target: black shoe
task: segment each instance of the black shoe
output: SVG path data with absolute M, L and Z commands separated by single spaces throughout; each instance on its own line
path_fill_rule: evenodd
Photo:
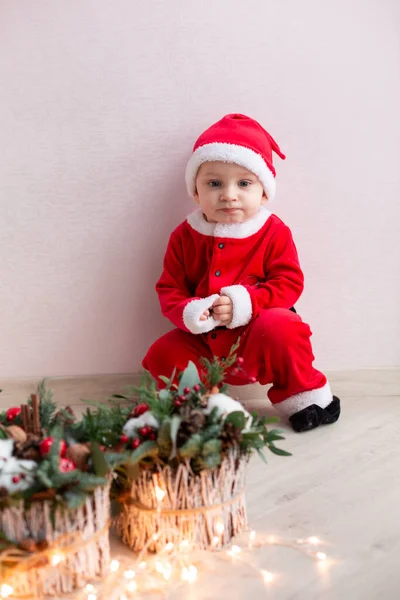
M 321 425 L 331 424 L 337 421 L 340 415 L 341 408 L 340 407 L 340 399 L 333 395 L 333 400 L 325 409 L 313 404 L 292 415 L 289 420 L 295 432 L 309 431 Z

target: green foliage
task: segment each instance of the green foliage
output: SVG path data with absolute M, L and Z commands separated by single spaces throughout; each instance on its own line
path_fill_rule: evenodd
M 101 445 L 111 448 L 117 444 L 123 427 L 128 419 L 130 408 L 124 406 L 108 403 L 110 404 L 96 404 L 96 410 L 91 410 L 87 408 L 80 421 L 67 427 L 67 431 L 73 439 L 79 442 L 97 442 Z

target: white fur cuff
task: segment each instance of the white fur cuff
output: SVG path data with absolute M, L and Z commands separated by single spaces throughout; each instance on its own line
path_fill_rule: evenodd
M 210 331 L 221 323 L 212 316 L 201 322 L 200 317 L 204 312 L 204 311 L 211 308 L 213 303 L 219 296 L 218 294 L 214 294 L 206 298 L 196 299 L 189 302 L 186 306 L 183 312 L 183 318 L 184 324 L 190 332 L 195 334 L 206 333 Z
M 303 409 L 313 404 L 325 409 L 332 401 L 333 397 L 329 381 L 323 387 L 316 389 L 299 393 L 292 396 L 278 403 L 273 405 L 277 410 L 286 416 L 289 417 Z
M 249 324 L 252 314 L 252 306 L 251 297 L 247 289 L 241 285 L 233 285 L 222 288 L 220 293 L 226 295 L 231 299 L 233 306 L 233 317 L 231 322 L 227 327 L 231 329 Z

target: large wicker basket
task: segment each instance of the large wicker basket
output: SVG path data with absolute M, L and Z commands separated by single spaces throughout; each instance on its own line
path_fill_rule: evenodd
M 109 485 L 96 488 L 88 497 L 84 505 L 72 510 L 59 506 L 54 510 L 54 504 L 48 500 L 32 502 L 29 508 L 24 508 L 23 503 L 0 510 L 0 530 L 17 545 L 24 541 L 33 540 L 43 549 L 30 554 L 19 551 L 4 553 L 0 557 L 4 574 L 1 583 L 6 584 L 13 588 L 13 595 L 23 598 L 41 598 L 45 596 L 59 596 L 80 588 L 93 579 L 107 574 L 110 562 L 109 533 L 110 504 L 109 499 Z
M 165 547 L 167 543 L 179 544 L 185 540 L 192 547 L 199 549 L 216 549 L 225 545 L 247 525 L 247 519 L 244 492 L 248 458 L 240 455 L 232 450 L 219 467 L 212 470 L 205 470 L 194 476 L 189 466 L 182 464 L 175 470 L 168 466 L 155 473 L 142 471 L 138 479 L 132 482 L 130 493 L 121 499 L 122 509 L 116 523 L 117 533 L 125 544 L 135 551 L 140 551 L 146 548 L 151 552 L 157 552 Z

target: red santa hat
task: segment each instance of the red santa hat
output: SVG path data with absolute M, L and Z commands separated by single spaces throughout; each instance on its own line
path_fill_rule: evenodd
M 275 194 L 276 185 L 275 178 L 276 174 L 272 158 L 272 150 L 285 160 L 285 157 L 278 145 L 267 131 L 256 121 L 244 115 L 235 113 L 224 116 L 221 120 L 214 124 L 201 134 L 194 146 L 193 153 L 188 162 L 185 176 L 188 192 L 192 197 L 195 192 L 195 183 L 197 172 L 202 164 L 209 161 L 219 161 L 237 164 L 247 169 L 256 175 L 262 184 L 268 200 L 272 200 Z

